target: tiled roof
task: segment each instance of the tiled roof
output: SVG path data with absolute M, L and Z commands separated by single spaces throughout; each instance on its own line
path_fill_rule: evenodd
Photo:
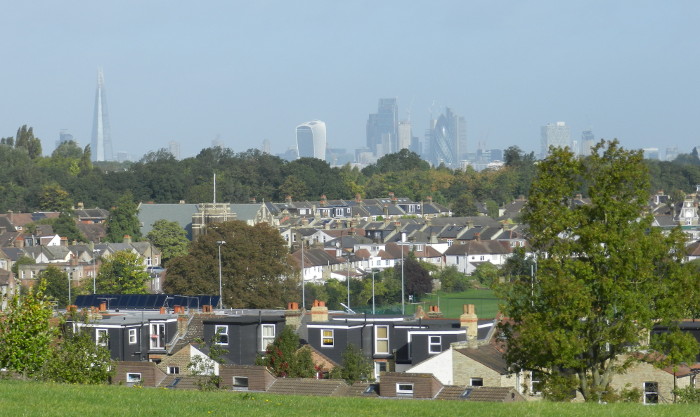
M 445 386 L 442 391 L 438 394 L 437 399 L 448 400 L 459 400 L 485 402 L 501 402 L 524 401 L 524 397 L 511 387 L 466 386 Z
M 267 392 L 270 393 L 290 395 L 328 396 L 345 396 L 349 387 L 344 381 L 330 379 L 326 380 L 322 379 L 298 378 L 278 378 L 270 387 Z
M 508 365 L 502 353 L 493 346 L 491 345 L 483 345 L 475 348 L 468 348 L 456 349 L 457 352 L 474 360 L 503 375 L 509 374 Z

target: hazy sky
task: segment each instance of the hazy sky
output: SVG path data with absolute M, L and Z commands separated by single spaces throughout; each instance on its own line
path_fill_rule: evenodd
M 33 126 L 48 155 L 62 129 L 68 129 L 82 146 L 90 142 L 97 68 L 103 67 L 114 149 L 139 155 L 180 141 L 182 157 L 192 156 L 217 138 L 236 152 L 260 147 L 267 138 L 276 154 L 294 145 L 296 124 L 319 118 L 327 123 L 329 147 L 355 148 L 364 146 L 367 115 L 376 111 L 379 97 L 397 97 L 401 119 L 411 118 L 416 136 L 422 137 L 432 109 L 448 106 L 466 118 L 470 152 L 482 141 L 488 149 L 514 145 L 539 152 L 540 127 L 548 122 L 565 121 L 572 128 L 572 138 L 579 138 L 583 129 L 591 127 L 597 138 L 619 138 L 626 147 L 677 147 L 683 153 L 700 144 L 698 121 L 700 114 L 700 1 L 439 1 L 217 1 L 195 2 L 149 1 L 8 1 L 0 10 L 0 50 L 4 58 L 0 70 L 0 136 L 11 136 L 22 123 Z

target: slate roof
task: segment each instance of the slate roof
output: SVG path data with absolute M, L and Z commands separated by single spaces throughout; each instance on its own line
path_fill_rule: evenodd
M 191 239 L 191 227 L 192 217 L 197 211 L 197 204 L 145 204 L 141 203 L 138 208 L 138 218 L 141 223 L 141 233 L 143 237 L 151 231 L 154 223 L 158 220 L 164 219 L 170 221 L 176 221 L 188 234 Z
M 458 400 L 482 402 L 502 402 L 525 401 L 525 398 L 512 387 L 466 386 L 444 386 L 442 390 L 435 399 L 444 400 Z M 468 395 L 463 396 L 466 390 L 470 390 Z
M 471 240 L 466 242 L 463 244 L 453 244 L 445 251 L 444 255 L 470 255 L 503 254 L 507 254 L 513 252 L 510 246 L 507 242 L 488 240 L 485 241 L 481 240 Z
M 278 378 L 272 384 L 267 391 L 269 393 L 289 395 L 327 396 L 345 396 L 348 391 L 349 386 L 342 380 L 328 379 L 294 378 Z
M 474 348 L 467 348 L 455 349 L 455 351 L 474 360 L 503 375 L 506 375 L 510 373 L 507 363 L 503 356 L 503 353 L 491 344 L 483 345 Z
M 319 266 L 334 265 L 340 263 L 336 257 L 329 254 L 322 249 L 304 249 L 303 253 L 304 255 L 304 267 Z M 299 267 L 301 267 L 301 260 L 302 250 L 300 249 L 291 254 L 293 258 Z

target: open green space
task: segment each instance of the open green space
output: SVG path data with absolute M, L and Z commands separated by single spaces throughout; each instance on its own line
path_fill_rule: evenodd
M 479 318 L 495 318 L 498 311 L 499 300 L 490 289 L 471 289 L 463 292 L 449 293 L 439 293 L 427 295 L 420 301 L 426 311 L 430 305 L 438 305 L 445 318 L 457 318 L 463 313 L 463 305 L 468 304 L 474 304 L 476 308 L 476 312 Z M 407 312 L 411 313 L 415 312 L 416 304 L 411 304 Z
M 611 417 L 638 416 L 685 416 L 698 415 L 697 405 L 666 405 L 646 406 L 639 404 L 573 404 L 538 402 L 501 404 L 458 401 L 416 400 L 396 400 L 373 398 L 336 398 L 270 395 L 257 393 L 182 391 L 148 388 L 129 388 L 121 386 L 88 386 L 52 384 L 11 380 L 1 380 L 0 385 L 0 416 L 22 416 L 61 417 L 79 415 L 109 417 L 114 416 L 289 416 L 442 416 L 583 416 Z

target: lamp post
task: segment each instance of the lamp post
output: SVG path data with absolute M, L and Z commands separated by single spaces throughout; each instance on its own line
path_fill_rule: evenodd
M 375 274 L 376 270 L 374 269 L 372 269 L 372 314 L 375 315 Z
M 100 255 L 98 254 L 102 251 L 99 249 L 93 249 L 93 259 L 92 257 L 93 265 L 93 272 L 92 270 L 93 278 L 93 295 L 97 294 L 96 293 L 96 257 Z
M 403 245 L 400 246 L 401 252 L 401 299 L 402 311 L 402 315 L 405 315 L 405 289 L 404 281 L 405 283 L 404 276 L 404 262 L 403 249 Z
M 68 307 L 71 303 L 72 298 L 71 289 L 72 270 L 70 267 L 66 267 L 66 271 L 68 280 L 68 300 L 67 305 Z
M 218 258 L 219 280 L 219 294 L 220 298 L 219 303 L 219 308 L 223 308 L 222 282 L 222 271 L 221 250 L 221 246 L 225 244 L 226 244 L 226 242 L 222 240 L 218 241 L 215 242 L 218 246 Z
M 297 233 L 301 244 L 301 272 L 302 294 L 302 309 L 305 309 L 305 282 L 304 271 L 305 273 L 304 246 L 305 246 L 303 237 L 301 233 Z

